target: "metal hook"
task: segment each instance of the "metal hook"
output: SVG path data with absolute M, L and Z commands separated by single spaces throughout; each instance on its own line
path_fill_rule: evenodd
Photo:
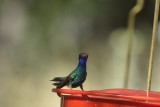
M 130 10 L 128 18 L 128 24 L 127 28 L 128 34 L 128 40 L 127 55 L 126 63 L 125 74 L 124 87 L 127 88 L 128 86 L 128 81 L 130 68 L 131 58 L 132 49 L 133 41 L 134 32 L 135 22 L 135 18 L 138 13 L 142 10 L 144 4 L 144 0 L 137 0 L 137 2 L 135 6 Z

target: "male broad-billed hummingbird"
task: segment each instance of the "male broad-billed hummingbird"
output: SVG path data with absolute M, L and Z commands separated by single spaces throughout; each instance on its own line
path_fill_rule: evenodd
M 71 72 L 68 76 L 64 77 L 56 77 L 51 80 L 52 81 L 56 82 L 52 84 L 55 85 L 57 89 L 59 89 L 65 86 L 67 86 L 72 89 L 72 88 L 76 88 L 76 87 L 80 86 L 81 90 L 83 90 L 83 83 L 86 79 L 87 74 L 86 70 L 86 66 L 88 55 L 87 53 L 80 53 L 79 56 L 79 60 L 78 65 L 75 70 Z

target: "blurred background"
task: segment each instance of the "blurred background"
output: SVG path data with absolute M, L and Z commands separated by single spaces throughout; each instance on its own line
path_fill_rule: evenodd
M 129 10 L 136 4 L 136 0 L 0 0 L 0 86 L 0 105 L 4 107 L 60 107 L 60 99 L 56 94 L 51 92 L 52 84 L 49 80 L 56 76 L 65 76 L 73 70 L 74 70 L 78 62 L 78 54 L 81 52 L 85 52 L 89 53 L 89 57 L 87 65 L 88 76 L 84 84 L 84 90 L 96 90 L 116 88 L 123 88 L 127 47 L 127 39 L 126 30 Z M 129 79 L 129 84 L 128 88 L 146 90 L 147 75 L 152 28 L 154 5 L 154 0 L 145 0 L 145 4 L 143 9 L 136 18 L 135 31 Z M 152 91 L 160 91 L 160 74 L 159 70 L 160 60 L 160 34 L 158 35 L 154 64 L 152 87 Z

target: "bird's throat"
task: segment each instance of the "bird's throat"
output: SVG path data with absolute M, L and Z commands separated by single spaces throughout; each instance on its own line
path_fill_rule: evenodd
M 79 59 L 79 63 L 78 66 L 86 66 L 87 59 Z

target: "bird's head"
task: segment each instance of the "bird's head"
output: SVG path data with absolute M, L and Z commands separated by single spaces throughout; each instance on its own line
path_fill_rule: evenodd
M 88 54 L 86 53 L 80 53 L 79 56 L 79 60 L 81 63 L 85 63 L 86 62 L 88 58 Z

